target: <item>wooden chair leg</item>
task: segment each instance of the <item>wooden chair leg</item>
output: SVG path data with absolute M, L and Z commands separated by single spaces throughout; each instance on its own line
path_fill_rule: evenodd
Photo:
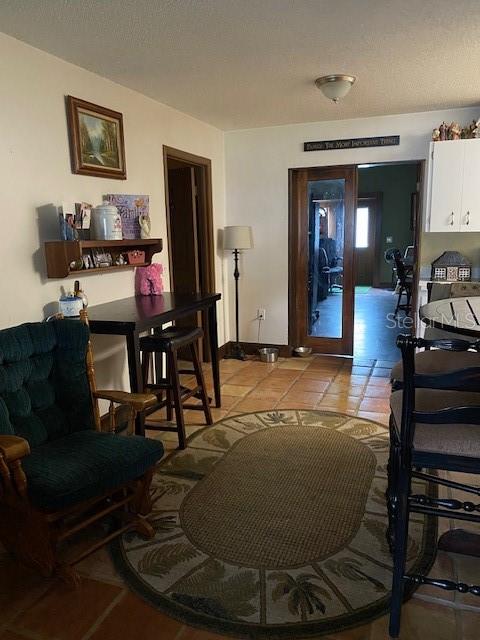
M 390 611 L 389 633 L 391 638 L 398 638 L 400 631 L 401 610 L 403 599 L 405 582 L 403 578 L 405 571 L 407 551 L 408 533 L 408 519 L 409 515 L 408 506 L 408 498 L 410 483 L 409 475 L 407 469 L 401 468 L 398 474 L 398 480 L 396 490 L 397 493 L 396 500 L 397 507 L 395 519 L 395 531 L 394 536 L 395 542 L 392 587 L 392 593 Z
M 173 415 L 173 410 L 172 412 L 173 404 L 172 390 L 171 388 L 173 384 L 173 380 L 171 368 L 171 364 L 168 353 L 166 354 L 167 362 L 167 366 L 166 377 L 169 387 L 166 391 L 166 417 L 168 422 L 172 421 Z
M 185 426 L 181 396 L 181 389 L 178 371 L 178 365 L 177 352 L 173 349 L 168 355 L 169 364 L 168 365 L 170 372 L 172 387 L 172 392 L 173 397 L 179 442 L 179 449 L 185 449 L 186 445 L 186 439 Z
M 143 390 L 148 386 L 148 377 L 150 366 L 151 357 L 151 353 L 146 351 L 143 354 L 141 368 L 142 368 Z
M 207 426 L 213 424 L 213 420 L 208 397 L 206 391 L 205 381 L 201 364 L 199 359 L 197 343 L 193 342 L 190 346 L 197 386 L 200 386 L 200 397 Z

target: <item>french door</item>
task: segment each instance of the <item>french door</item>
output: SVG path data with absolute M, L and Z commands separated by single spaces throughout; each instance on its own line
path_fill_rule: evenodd
M 311 346 L 315 352 L 348 355 L 353 355 L 354 262 L 354 241 L 357 171 L 355 166 L 296 169 L 290 171 L 289 275 L 289 345 L 294 346 Z

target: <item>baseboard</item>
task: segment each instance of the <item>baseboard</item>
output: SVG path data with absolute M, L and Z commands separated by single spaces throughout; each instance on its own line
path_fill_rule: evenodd
M 248 355 L 258 355 L 258 349 L 263 347 L 272 348 L 278 348 L 280 357 L 292 357 L 292 348 L 288 345 L 270 344 L 262 343 L 240 342 L 240 344 L 244 351 Z M 219 358 L 226 355 L 230 355 L 231 351 L 231 347 L 234 343 L 231 341 L 223 345 L 219 350 Z M 225 349 L 223 354 L 220 356 L 220 349 Z
M 222 359 L 228 354 L 229 350 L 229 342 L 226 343 L 222 345 L 223 346 L 218 347 L 218 359 L 220 360 Z

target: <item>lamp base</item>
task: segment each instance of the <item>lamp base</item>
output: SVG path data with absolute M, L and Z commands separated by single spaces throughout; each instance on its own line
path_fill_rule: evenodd
M 242 360 L 242 361 L 246 359 L 246 355 L 240 344 L 241 343 L 234 343 L 231 345 L 231 349 L 229 354 L 225 356 L 225 359 L 233 359 Z

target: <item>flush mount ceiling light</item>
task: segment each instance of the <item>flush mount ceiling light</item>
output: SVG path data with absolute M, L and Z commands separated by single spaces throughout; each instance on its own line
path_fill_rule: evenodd
M 315 80 L 315 84 L 322 92 L 326 97 L 337 103 L 339 100 L 347 95 L 356 80 L 354 76 L 339 74 L 333 74 L 331 75 L 323 76 Z

